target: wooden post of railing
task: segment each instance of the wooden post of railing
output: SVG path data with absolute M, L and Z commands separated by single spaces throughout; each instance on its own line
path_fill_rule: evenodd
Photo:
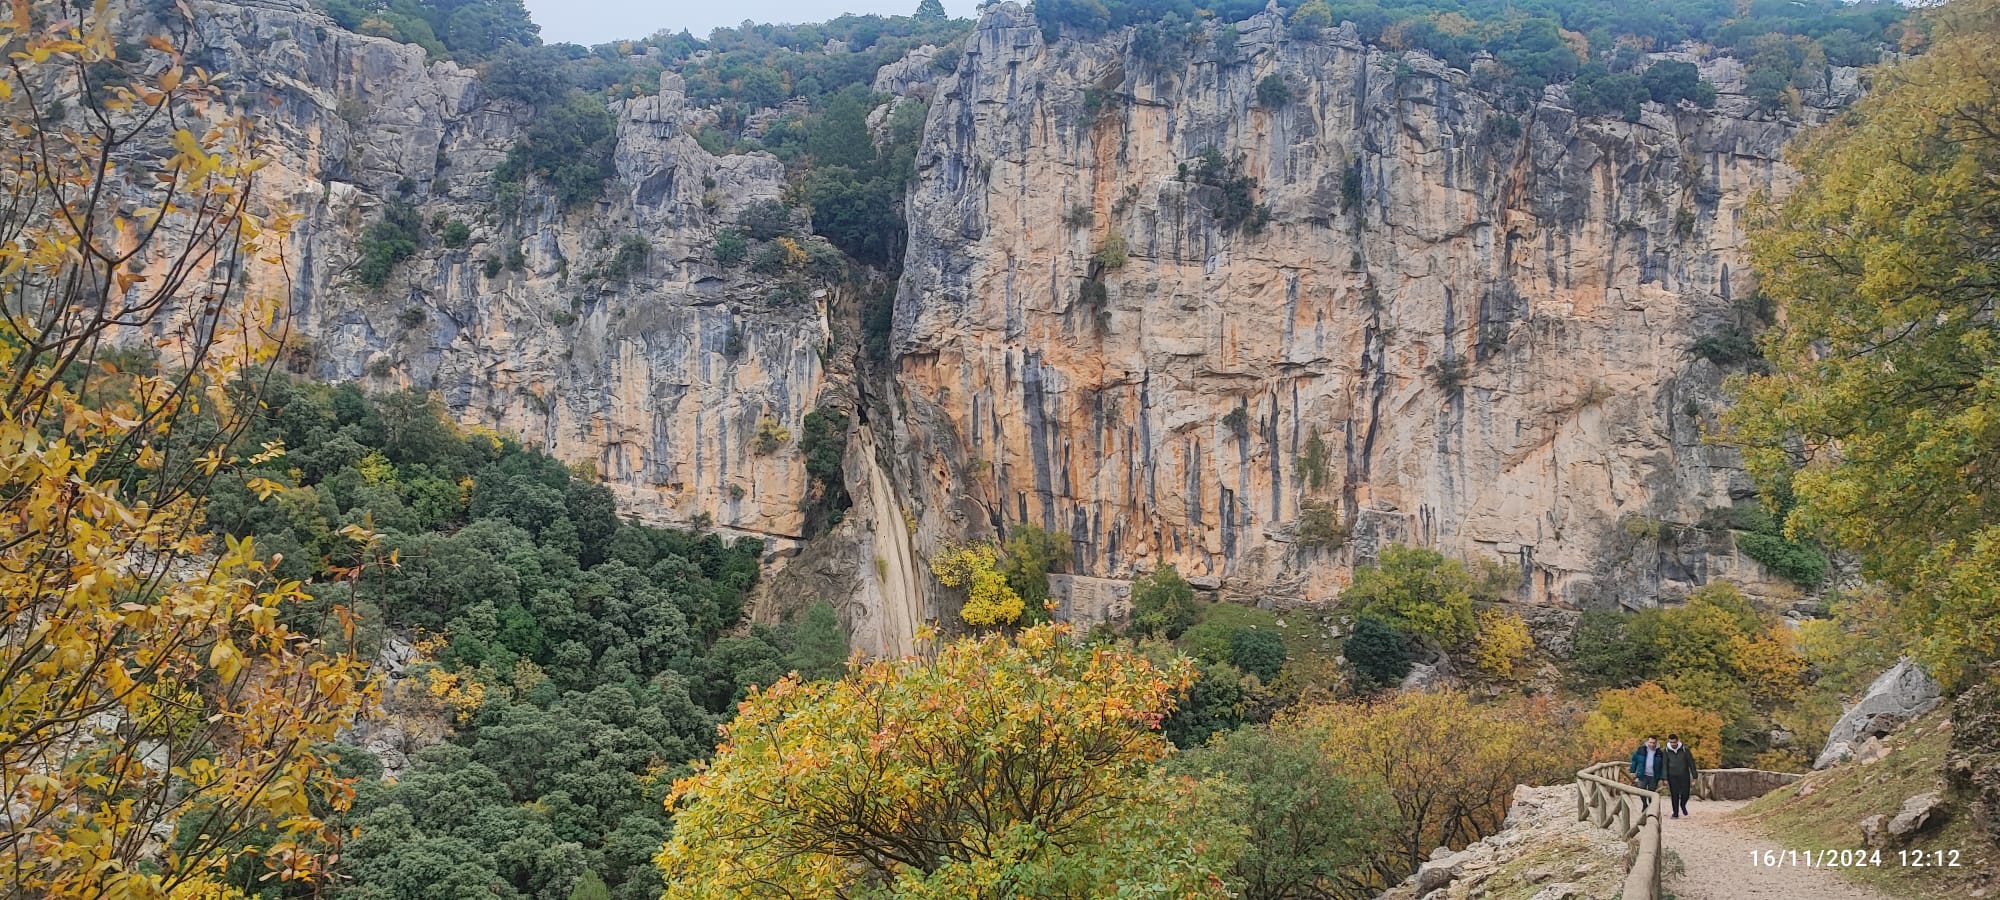
M 1657 802 L 1645 812 L 1638 834 L 1638 845 L 1633 864 L 1627 875 L 1621 895 L 1624 900 L 1655 900 L 1661 896 L 1662 844 L 1662 824 Z
M 1625 783 L 1621 779 L 1626 763 L 1609 762 L 1596 764 L 1579 771 L 1576 777 L 1579 820 L 1590 820 L 1594 826 L 1611 828 L 1614 833 L 1627 840 L 1637 839 L 1637 849 L 1623 888 L 1622 900 L 1657 900 L 1660 896 L 1660 877 L 1662 849 L 1659 795 Z

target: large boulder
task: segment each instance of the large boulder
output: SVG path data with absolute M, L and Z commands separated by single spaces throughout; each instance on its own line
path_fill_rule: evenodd
M 1426 896 L 1430 893 L 1449 884 L 1475 856 L 1470 849 L 1440 856 L 1434 852 L 1432 859 L 1425 862 L 1412 877 L 1418 896 Z
M 1969 806 L 1975 823 L 1992 842 L 2000 843 L 2000 666 L 1988 669 L 1982 682 L 1961 693 L 1953 702 L 1953 728 L 1945 765 L 1946 776 L 1953 792 Z
M 1912 660 L 1905 658 L 1876 679 L 1861 699 L 1844 713 L 1830 731 L 1826 745 L 1814 764 L 1814 769 L 1822 769 L 1852 757 L 1859 746 L 1868 738 L 1886 735 L 1910 720 L 1929 712 L 1941 702 L 1941 687 Z
M 1940 818 L 1945 803 L 1940 795 L 1934 792 L 1912 796 L 1905 801 L 1897 815 L 1886 824 L 1888 835 L 1898 840 L 1906 840 Z

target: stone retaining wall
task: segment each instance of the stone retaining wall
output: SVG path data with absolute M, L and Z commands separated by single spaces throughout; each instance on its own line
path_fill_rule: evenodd
M 1790 784 L 1802 776 L 1797 774 L 1742 768 L 1706 770 L 1700 773 L 1699 781 L 1694 787 L 1694 795 L 1700 799 L 1725 801 L 1754 799 L 1780 787 Z

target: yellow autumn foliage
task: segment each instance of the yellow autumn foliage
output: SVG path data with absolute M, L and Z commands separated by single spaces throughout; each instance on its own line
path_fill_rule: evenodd
M 969 625 L 992 626 L 1011 624 L 1019 620 L 1025 610 L 1025 601 L 1009 584 L 999 569 L 997 551 L 989 544 L 975 544 L 946 550 L 934 557 L 930 564 L 932 572 L 944 586 L 964 589 L 967 596 L 959 614 Z
M 465 727 L 486 699 L 486 686 L 468 673 L 450 672 L 440 669 L 432 669 L 427 672 L 426 685 L 428 693 L 452 712 L 454 723 Z
M 1721 765 L 1723 719 L 1715 713 L 1692 708 L 1655 682 L 1645 682 L 1633 688 L 1603 691 L 1599 696 L 1596 706 L 1586 717 L 1582 727 L 1583 739 L 1595 760 L 1623 760 L 1650 735 L 1665 740 L 1668 735 L 1676 733 L 1691 750 L 1699 766 L 1707 768 Z
M 68 900 L 223 900 L 222 869 L 240 858 L 270 881 L 320 882 L 342 835 L 320 818 L 351 804 L 352 789 L 319 754 L 373 697 L 361 662 L 352 656 L 353 620 L 338 606 L 306 635 L 290 624 L 306 595 L 300 582 L 281 580 L 250 539 L 215 541 L 201 525 L 201 501 L 212 479 L 238 464 L 233 446 L 256 399 L 250 388 L 283 348 L 283 247 L 293 216 L 252 205 L 257 123 L 232 112 L 203 70 L 190 64 L 172 36 L 192 29 L 169 5 L 141 47 L 115 42 L 117 5 L 21 0 L 0 14 L 0 41 L 9 62 L 0 77 L 0 287 L 7 327 L 0 328 L 0 619 L 0 787 L 9 826 L 0 836 L 0 895 Z M 283 495 L 283 484 L 255 478 L 245 483 L 260 500 Z M 242 272 L 270 273 L 271 294 L 249 294 Z M 255 458 L 275 460 L 284 449 L 270 445 Z
M 1524 659 L 1533 646 L 1533 641 L 1526 623 L 1520 616 L 1487 609 L 1479 615 L 1474 660 L 1478 668 L 1487 675 L 1500 679 L 1511 679 L 1515 677 L 1517 664 Z
M 1191 779 L 1168 777 L 1153 769 L 1173 749 L 1158 729 L 1179 695 L 1193 684 L 1196 670 L 1185 657 L 1159 665 L 1132 651 L 1076 641 L 1064 625 L 1044 625 L 950 644 L 933 661 L 911 657 L 868 664 L 837 680 L 801 682 L 795 674 L 751 695 L 728 725 L 714 758 L 674 784 L 668 803 L 676 808 L 673 834 L 657 857 L 669 900 L 747 900 L 776 896 L 816 900 L 861 896 L 917 900 L 998 896 L 1041 897 L 1112 897 L 1140 884 L 1149 898 L 1226 897 L 1224 874 L 1244 839 Z
M 1732 642 L 1732 654 L 1735 667 L 1745 687 L 1757 702 L 1768 705 L 1787 702 L 1797 698 L 1803 689 L 1808 662 L 1796 647 L 1796 640 L 1788 627 L 1776 626 L 1755 637 L 1740 637 Z

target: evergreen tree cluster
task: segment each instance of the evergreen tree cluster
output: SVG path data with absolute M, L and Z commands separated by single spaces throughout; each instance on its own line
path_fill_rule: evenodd
M 265 388 L 266 413 L 243 440 L 252 448 L 282 441 L 289 453 L 219 479 L 208 500 L 208 527 L 231 536 L 254 536 L 261 551 L 281 553 L 280 575 L 305 580 L 321 608 L 336 601 L 357 611 L 369 646 L 424 637 L 434 649 L 399 679 L 416 697 L 442 701 L 456 729 L 449 740 L 416 754 L 411 769 L 392 783 L 363 776 L 350 821 L 360 835 L 341 851 L 351 880 L 338 895 L 364 898 L 565 896 L 587 872 L 602 880 L 613 898 L 656 898 L 663 887 L 651 860 L 670 830 L 662 799 L 673 777 L 712 751 L 718 725 L 751 690 L 797 670 L 810 678 L 839 675 L 847 654 L 838 619 L 824 602 L 811 605 L 791 624 L 742 628 L 744 593 L 757 581 L 762 543 L 622 522 L 609 490 L 590 476 L 505 437 L 457 429 L 434 400 L 410 392 L 371 397 L 353 387 L 278 380 Z M 372 755 L 349 747 L 342 763 L 361 776 L 380 774 Z M 278 503 L 255 502 L 260 478 L 286 485 Z M 358 542 L 350 525 L 376 532 L 373 546 Z

